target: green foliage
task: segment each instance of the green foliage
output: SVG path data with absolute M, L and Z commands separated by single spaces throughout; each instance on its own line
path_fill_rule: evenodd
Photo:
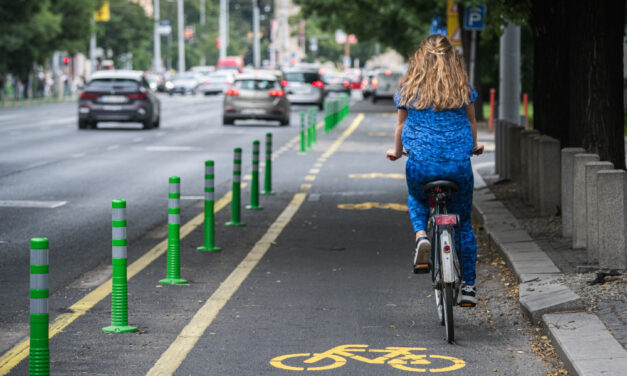
M 140 5 L 122 0 L 110 0 L 110 21 L 98 23 L 97 30 L 97 36 L 98 46 L 103 48 L 106 51 L 110 50 L 113 53 L 109 57 L 113 59 L 116 67 L 121 65 L 124 55 L 130 52 L 135 57 L 137 55 L 142 66 L 134 66 L 135 69 L 148 68 L 150 64 L 145 65 L 147 59 L 146 54 L 150 53 L 153 35 L 153 21 L 146 15 L 144 10 Z

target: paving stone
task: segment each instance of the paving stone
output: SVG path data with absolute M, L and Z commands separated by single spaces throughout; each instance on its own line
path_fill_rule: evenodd
M 554 279 L 541 279 L 543 280 L 521 283 L 519 286 L 519 292 L 520 304 L 527 315 L 531 318 L 532 322 L 536 322 L 541 319 L 543 314 L 549 313 L 580 310 L 584 308 L 581 298 L 566 286 L 558 282 Z
M 553 344 L 563 360 L 567 368 L 571 374 L 583 376 L 602 375 L 624 375 L 627 368 L 627 352 L 611 334 L 596 315 L 582 312 L 574 313 L 546 314 L 541 317 L 549 331 Z

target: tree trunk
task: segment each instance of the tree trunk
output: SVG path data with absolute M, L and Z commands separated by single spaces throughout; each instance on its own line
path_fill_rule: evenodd
M 616 168 L 625 169 L 623 91 L 623 65 L 624 1 L 584 2 L 571 2 L 572 14 L 570 18 L 570 50 L 571 54 L 570 87 L 570 116 L 571 124 L 575 132 L 571 134 L 571 143 L 579 142 L 588 152 L 599 154 L 601 160 L 613 162 Z
M 571 123 L 569 108 L 570 81 L 569 76 L 569 67 L 572 62 L 569 58 L 568 44 L 565 39 L 567 32 L 569 3 L 565 0 L 559 0 L 548 2 L 541 0 L 532 0 L 531 20 L 534 48 L 534 60 L 533 64 L 534 72 L 533 82 L 534 114 L 534 128 L 542 133 L 560 140 L 562 147 L 581 145 L 581 138 L 577 141 L 570 138 L 571 131 L 570 127 Z

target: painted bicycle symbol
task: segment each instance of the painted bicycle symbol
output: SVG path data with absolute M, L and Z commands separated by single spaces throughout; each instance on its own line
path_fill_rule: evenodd
M 276 357 L 270 361 L 271 365 L 280 369 L 296 371 L 323 371 L 338 368 L 345 365 L 349 358 L 364 363 L 376 365 L 387 365 L 400 370 L 415 372 L 447 372 L 462 369 L 466 363 L 461 359 L 448 356 L 423 354 L 415 354 L 415 352 L 428 350 L 421 347 L 387 347 L 383 349 L 368 349 L 369 345 L 357 344 L 349 344 L 335 347 L 321 353 L 309 353 L 289 354 Z M 369 357 L 358 355 L 356 353 L 365 353 L 376 354 L 376 357 Z

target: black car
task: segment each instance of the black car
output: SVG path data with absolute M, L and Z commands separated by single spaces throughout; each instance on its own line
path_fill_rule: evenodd
M 94 73 L 80 96 L 79 103 L 79 118 L 78 125 L 79 129 L 95 128 L 98 122 L 141 122 L 144 129 L 149 129 L 159 127 L 160 119 L 160 101 L 152 91 L 148 82 L 141 71 L 108 70 Z

